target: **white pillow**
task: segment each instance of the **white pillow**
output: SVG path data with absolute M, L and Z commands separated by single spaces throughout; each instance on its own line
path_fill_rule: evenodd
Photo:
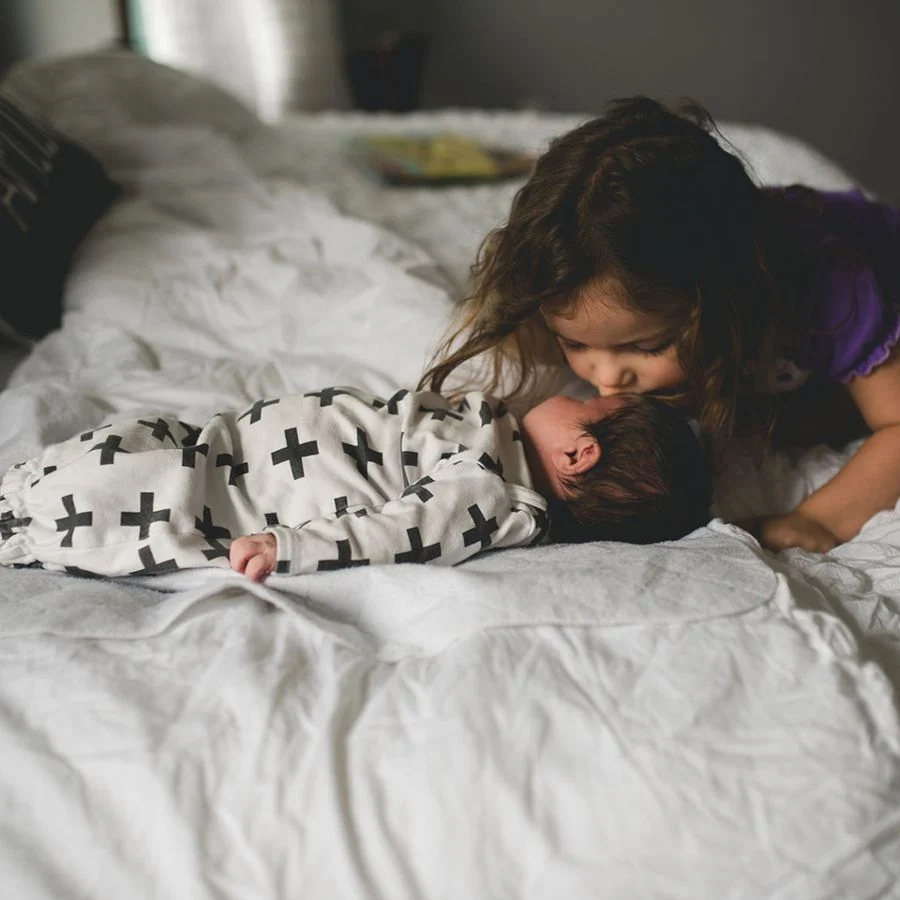
M 0 84 L 0 90 L 30 112 L 49 120 L 59 131 L 89 148 L 130 127 L 169 125 L 186 125 L 210 128 L 236 138 L 247 136 L 261 126 L 259 118 L 232 94 L 204 79 L 160 64 L 130 51 L 116 50 L 17 63 Z

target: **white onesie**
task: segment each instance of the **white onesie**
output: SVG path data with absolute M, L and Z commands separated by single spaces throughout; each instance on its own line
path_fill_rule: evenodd
M 307 394 L 257 401 L 248 410 L 218 413 L 202 429 L 172 418 L 152 417 L 100 427 L 48 448 L 35 457 L 10 469 L 0 483 L 0 565 L 36 565 L 81 574 L 108 575 L 149 574 L 199 566 L 227 566 L 230 540 L 244 534 L 270 530 L 277 537 L 277 572 L 293 574 L 380 563 L 428 562 L 452 566 L 485 549 L 538 543 L 547 533 L 546 501 L 533 488 L 517 423 L 500 402 L 472 392 L 456 405 L 431 392 L 399 391 L 386 400 L 348 388 L 331 388 Z

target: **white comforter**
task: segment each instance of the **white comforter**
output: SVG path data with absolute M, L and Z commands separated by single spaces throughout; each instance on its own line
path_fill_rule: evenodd
M 678 543 L 644 548 L 603 545 L 504 551 L 451 570 L 385 566 L 251 584 L 221 569 L 118 582 L 0 569 L 0 883 L 9 898 L 335 898 L 778 897 L 887 897 L 900 893 L 900 730 L 889 672 L 897 663 L 900 514 L 878 516 L 855 540 L 828 555 L 764 554 L 746 534 L 719 521 Z M 387 193 L 342 158 L 341 140 L 361 118 L 301 118 L 270 131 L 243 122 L 229 134 L 209 128 L 209 106 L 194 104 L 194 123 L 143 121 L 120 96 L 103 98 L 110 62 L 81 63 L 44 87 L 45 110 L 62 122 L 88 87 L 97 116 L 79 133 L 132 191 L 89 236 L 71 279 L 65 328 L 40 343 L 0 397 L 0 466 L 122 412 L 172 412 L 189 420 L 260 397 L 348 382 L 376 391 L 415 381 L 482 233 L 503 214 L 513 187 Z M 756 474 L 738 459 L 719 488 L 722 513 L 781 507 L 829 476 L 846 456 L 819 450 Z M 759 129 L 729 129 L 764 178 L 841 186 L 846 177 L 807 148 Z M 414 118 L 412 125 L 460 127 L 497 139 L 536 146 L 572 121 L 553 117 L 448 113 Z

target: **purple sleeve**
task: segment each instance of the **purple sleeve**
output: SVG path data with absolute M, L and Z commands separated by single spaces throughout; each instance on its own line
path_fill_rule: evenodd
M 886 360 L 900 337 L 900 317 L 895 306 L 887 301 L 871 266 L 834 266 L 825 276 L 821 284 L 817 314 L 811 317 L 811 329 L 795 362 L 803 369 L 822 373 L 832 380 L 846 383 L 856 376 L 865 376 Z
M 867 375 L 887 359 L 900 335 L 900 212 L 886 205 L 868 201 L 859 191 L 820 193 L 824 202 L 826 231 L 823 243 L 839 251 L 827 257 L 819 282 L 810 299 L 808 318 L 809 331 L 794 359 L 797 365 L 809 371 L 818 372 L 835 381 L 847 383 L 854 377 Z

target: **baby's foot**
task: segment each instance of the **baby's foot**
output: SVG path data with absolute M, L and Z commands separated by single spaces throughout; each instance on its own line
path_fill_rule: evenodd
M 244 574 L 253 581 L 263 581 L 274 569 L 276 562 L 276 537 L 270 533 L 260 533 L 251 535 L 238 537 L 232 543 L 230 548 L 229 559 L 232 569 Z

